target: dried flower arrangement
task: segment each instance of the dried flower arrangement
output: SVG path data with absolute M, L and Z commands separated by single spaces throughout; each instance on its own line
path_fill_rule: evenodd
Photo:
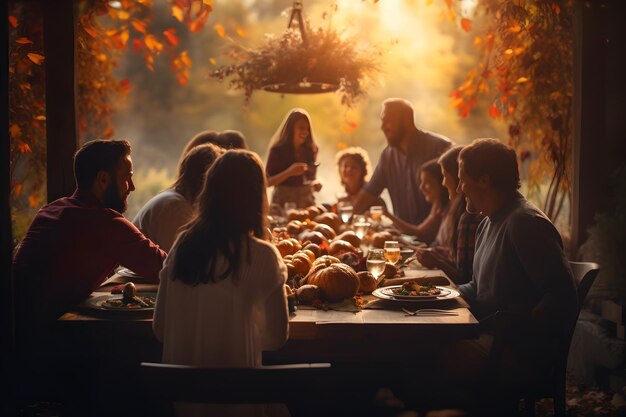
M 235 63 L 215 69 L 209 76 L 220 81 L 230 77 L 230 87 L 244 92 L 247 104 L 255 90 L 261 90 L 286 94 L 310 94 L 337 91 L 341 94 L 341 103 L 349 107 L 365 94 L 364 83 L 378 74 L 380 70 L 377 60 L 381 53 L 376 51 L 368 52 L 358 48 L 356 40 L 352 38 L 343 39 L 330 25 L 326 29 L 319 27 L 312 29 L 308 20 L 300 30 L 289 28 L 279 37 L 267 34 L 264 45 L 257 49 L 250 50 L 235 44 L 227 54 Z

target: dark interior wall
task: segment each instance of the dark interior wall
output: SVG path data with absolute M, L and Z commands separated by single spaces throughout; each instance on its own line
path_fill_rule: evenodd
M 626 55 L 624 51 L 626 47 L 626 26 L 622 23 L 626 12 L 626 3 L 622 0 L 576 0 L 575 77 L 575 134 L 574 147 L 573 240 L 575 249 L 586 240 L 588 227 L 594 223 L 594 214 L 609 210 L 613 207 L 609 178 L 618 166 L 626 162 Z

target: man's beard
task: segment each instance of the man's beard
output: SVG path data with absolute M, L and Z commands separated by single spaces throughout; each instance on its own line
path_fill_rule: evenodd
M 127 203 L 125 199 L 121 197 L 119 189 L 116 182 L 112 181 L 109 185 L 104 191 L 103 203 L 105 207 L 115 210 L 120 213 L 126 212 L 127 207 Z

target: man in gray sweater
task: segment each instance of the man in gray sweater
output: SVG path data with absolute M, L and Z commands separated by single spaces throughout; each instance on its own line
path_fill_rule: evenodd
M 459 287 L 459 291 L 470 304 L 473 312 L 485 326 L 486 333 L 492 333 L 491 323 L 498 323 L 493 319 L 495 312 L 506 312 L 509 328 L 506 346 L 507 364 L 518 370 L 541 373 L 549 363 L 545 360 L 552 360 L 559 337 L 573 324 L 577 310 L 577 297 L 571 270 L 563 251 L 563 245 L 559 232 L 545 215 L 518 192 L 520 184 L 516 153 L 512 148 L 495 139 L 478 139 L 462 150 L 459 156 L 459 188 L 466 196 L 467 211 L 479 212 L 486 216 L 477 229 L 472 281 Z M 489 346 L 491 341 L 488 337 L 480 340 Z M 484 353 L 490 350 L 483 343 Z

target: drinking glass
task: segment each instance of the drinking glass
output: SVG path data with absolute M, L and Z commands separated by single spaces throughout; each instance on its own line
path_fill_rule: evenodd
M 377 282 L 378 282 L 384 271 L 386 262 L 385 260 L 384 251 L 381 249 L 371 249 L 368 254 L 366 264 L 368 272 L 375 278 Z
M 371 206 L 370 209 L 370 215 L 373 220 L 377 222 L 381 220 L 383 213 L 383 207 L 381 206 Z
M 353 224 L 354 230 L 356 235 L 361 239 L 366 235 L 371 225 L 363 216 L 359 216 L 359 218 L 357 218 Z
M 396 241 L 385 241 L 384 246 L 384 255 L 387 260 L 394 265 L 401 259 L 401 255 L 399 243 Z
M 353 207 L 350 202 L 338 202 L 337 205 L 337 211 L 339 215 L 344 223 L 348 223 L 353 213 Z

